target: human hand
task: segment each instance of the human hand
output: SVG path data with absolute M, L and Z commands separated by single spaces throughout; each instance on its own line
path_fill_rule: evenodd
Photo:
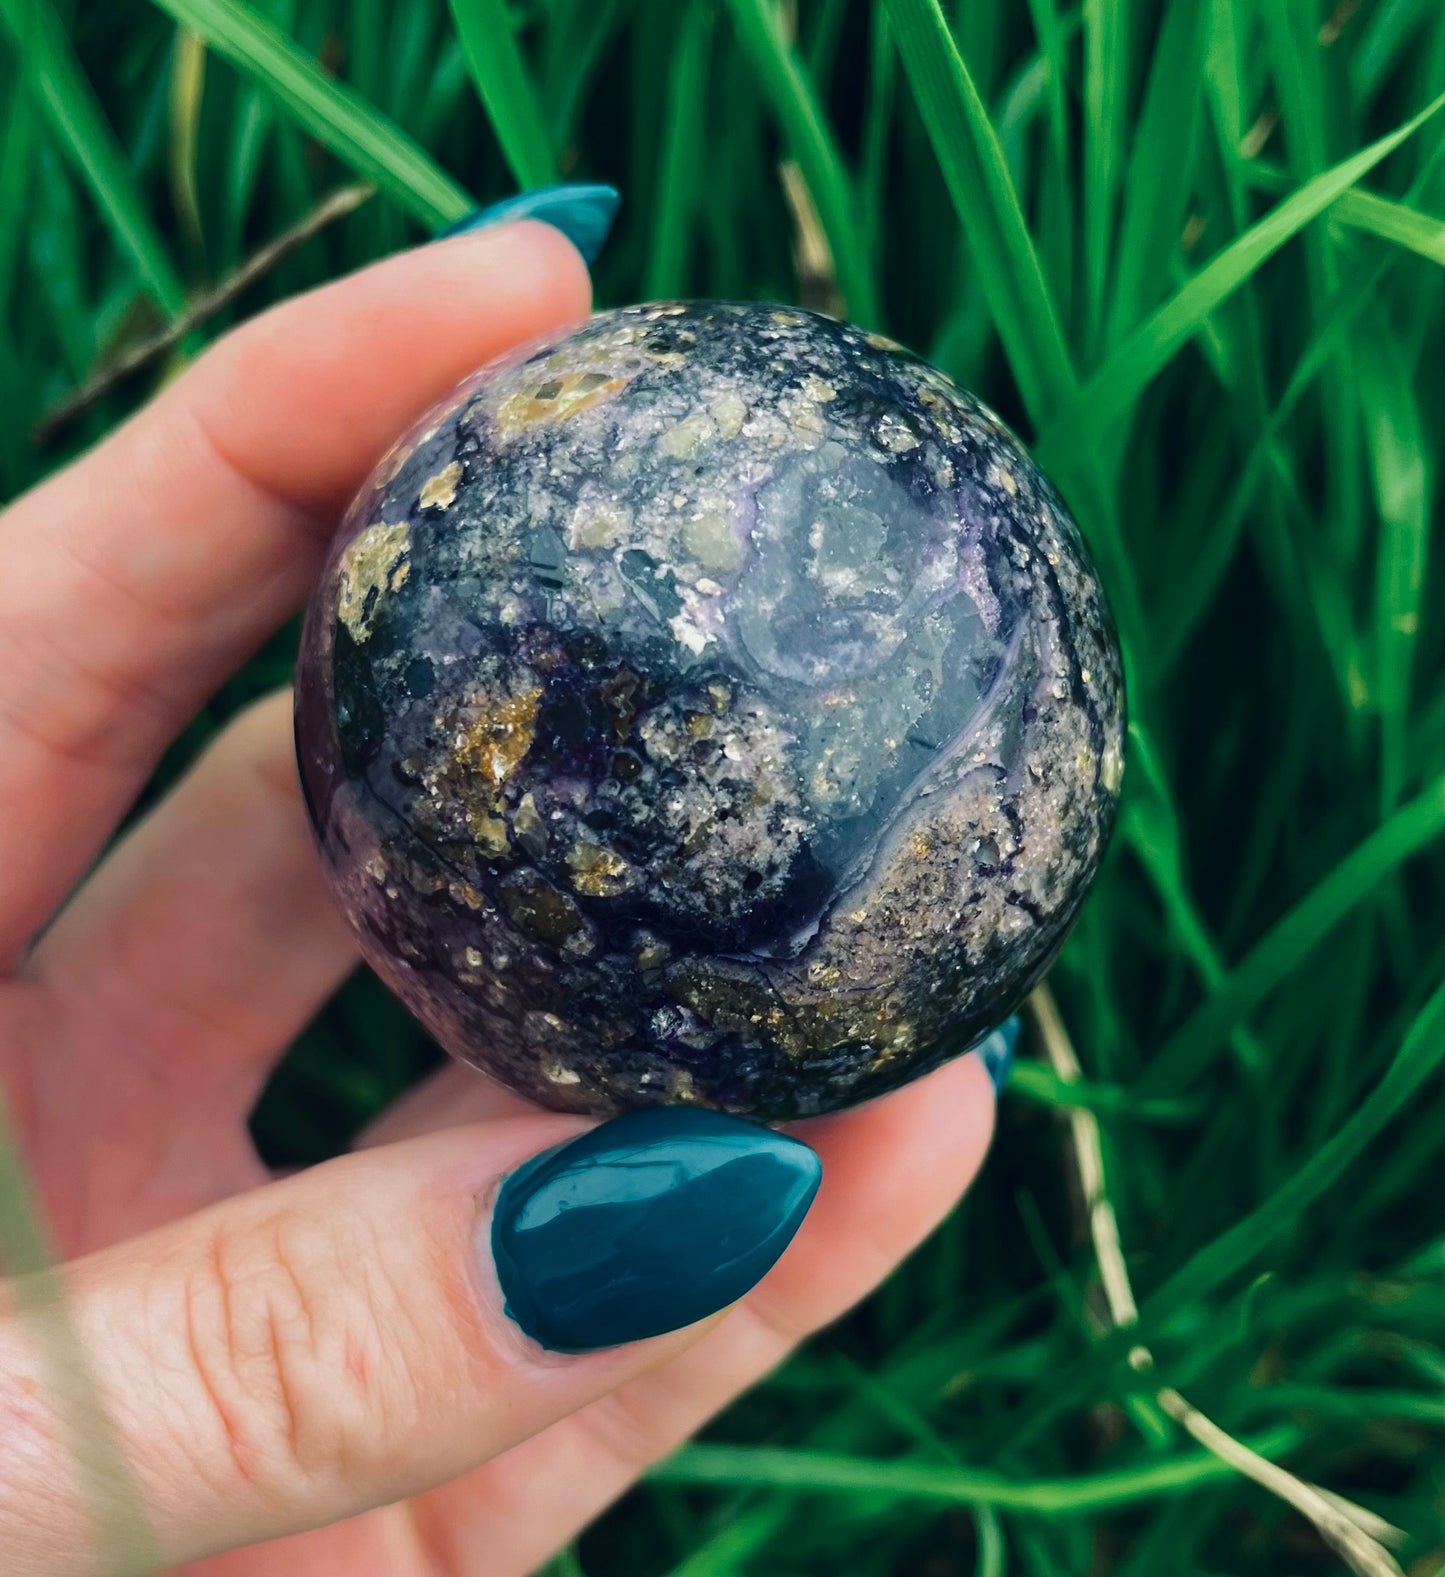
M 797 1127 L 824 1163 L 818 1199 L 782 1260 L 741 1302 L 686 1328 L 578 1356 L 544 1351 L 505 1315 L 487 1238 L 498 1181 L 527 1159 L 592 1125 L 530 1108 L 465 1068 L 447 1068 L 385 1116 L 351 1156 L 273 1182 L 250 1145 L 245 1118 L 277 1055 L 356 961 L 351 939 L 322 885 L 294 775 L 288 695 L 265 700 L 232 724 L 177 788 L 71 892 L 189 714 L 302 600 L 341 509 L 390 439 L 457 379 L 512 344 L 582 317 L 590 299 L 585 269 L 569 243 L 545 224 L 521 223 L 465 235 L 392 259 L 265 314 L 226 338 L 113 437 L 0 515 L 0 1078 L 57 1246 L 73 1318 L 167 1558 L 212 1576 L 521 1577 L 788 1350 L 870 1290 L 947 1212 L 980 1165 L 994 1120 L 991 1078 L 974 1056 L 869 1106 Z M 101 1568 L 39 1354 L 0 1284 L 0 1544 L 8 1577 L 71 1577 Z M 760 1237 L 786 1222 L 729 1222 Z

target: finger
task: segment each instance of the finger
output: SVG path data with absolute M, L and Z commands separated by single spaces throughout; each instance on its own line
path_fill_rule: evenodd
M 218 1128 L 239 1129 L 280 1047 L 303 1026 L 356 962 L 355 944 L 327 891 L 308 826 L 295 771 L 289 690 L 257 703 L 228 726 L 176 788 L 121 841 L 56 920 L 29 959 L 26 973 L 51 993 L 61 1028 L 48 1075 L 68 1090 L 62 1119 L 85 1143 L 106 1113 L 127 1123 L 133 1144 L 143 1129 L 171 1135 L 202 1154 Z
M 994 1126 L 993 1086 L 978 1056 L 968 1056 L 883 1099 L 853 1111 L 797 1126 L 823 1159 L 824 1181 L 817 1200 L 788 1253 L 762 1285 L 689 1350 L 621 1387 L 469 1475 L 422 1498 L 413 1509 L 421 1545 L 443 1571 L 485 1571 L 488 1577 L 522 1577 L 590 1522 L 652 1463 L 669 1454 L 735 1397 L 774 1368 L 800 1339 L 836 1319 L 877 1285 L 950 1211 L 983 1162 Z
M 516 342 L 558 327 L 585 313 L 589 295 L 585 269 L 569 242 L 546 225 L 528 223 L 457 238 L 393 258 L 268 312 L 227 337 L 116 434 L 0 517 L 0 712 L 0 869 L 6 873 L 6 911 L 0 921 L 0 965 L 23 947 L 92 856 L 183 719 L 298 603 L 345 501 L 396 434 L 467 372 Z
M 816 1185 L 816 1159 L 806 1147 L 739 1120 L 688 1111 L 689 1136 L 659 1135 L 678 1115 L 667 1111 L 590 1130 L 579 1119 L 539 1114 L 354 1155 L 251 1193 L 69 1267 L 71 1310 L 165 1551 L 173 1561 L 331 1521 L 443 1481 L 505 1450 L 695 1342 L 739 1276 L 756 1279 L 787 1242 Z M 44 1413 L 33 1362 L 15 1328 L 0 1326 L 0 1547 L 22 1552 L 21 1569 L 83 1573 L 96 1568 L 77 1516 L 56 1516 L 54 1486 L 65 1481 L 65 1439 Z M 537 1330 L 573 1332 L 561 1346 L 576 1349 L 584 1325 L 620 1345 L 581 1354 L 544 1350 L 502 1311 L 504 1296 Z M 498 1181 L 541 1150 L 571 1136 L 585 1139 L 586 1165 L 572 1146 L 499 1196 Z M 494 1264 L 489 1217 L 500 1213 L 504 1252 Z M 683 1328 L 624 1342 L 618 1315 L 636 1333 Z M 574 1258 L 558 1261 L 559 1231 Z M 679 1257 L 699 1274 L 678 1274 Z
M 356 1148 L 368 1148 L 468 1123 L 535 1114 L 537 1107 L 476 1069 L 457 1063 L 449 1063 L 402 1096 L 359 1136 Z

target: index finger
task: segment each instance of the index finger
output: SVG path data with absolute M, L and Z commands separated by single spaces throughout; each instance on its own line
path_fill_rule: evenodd
M 334 519 L 384 448 L 414 417 L 471 370 L 515 344 L 577 320 L 589 309 L 590 289 L 584 265 L 569 241 L 547 225 L 531 222 L 466 235 L 387 260 L 259 316 L 223 340 L 113 436 L 0 515 L 0 869 L 0 967 L 22 950 L 92 857 L 188 714 L 294 609 L 315 572 Z

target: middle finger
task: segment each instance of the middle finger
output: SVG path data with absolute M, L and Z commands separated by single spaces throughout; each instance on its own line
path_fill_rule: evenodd
M 119 1123 L 172 1149 L 167 1173 L 197 1178 L 188 1188 L 135 1210 L 135 1202 L 114 1201 L 118 1214 L 92 1241 L 139 1230 L 207 1201 L 195 1195 L 209 1187 L 205 1159 L 237 1135 L 276 1056 L 356 963 L 355 944 L 328 893 L 310 837 L 294 764 L 289 690 L 258 703 L 231 724 L 177 787 L 115 849 L 57 919 L 29 960 L 26 972 L 53 996 L 61 1026 L 60 1045 L 33 1076 L 42 1097 L 50 1090 L 46 1143 L 94 1142 L 98 1126 Z

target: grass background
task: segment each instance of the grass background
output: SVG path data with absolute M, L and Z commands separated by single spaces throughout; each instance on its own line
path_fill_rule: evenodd
M 1072 502 L 1098 557 L 1125 635 L 1134 719 L 1123 822 L 1106 870 L 1051 980 L 1087 1076 L 1071 1089 L 1025 1048 L 987 1172 L 956 1217 L 868 1304 L 802 1352 L 557 1561 L 555 1577 L 703 1577 L 1308 1574 L 1342 1568 L 1302 1518 L 1201 1451 L 1148 1400 L 1158 1383 L 1177 1387 L 1230 1433 L 1400 1525 L 1410 1577 L 1441 1571 L 1442 1213 L 1442 637 L 1437 523 L 1442 402 L 1442 19 L 1436 0 L 1027 0 L 801 0 L 156 0 L 0 0 L 0 493 L 11 497 L 134 408 L 159 373 L 135 376 L 40 446 L 34 422 L 358 176 L 380 190 L 180 340 L 165 366 L 197 352 L 231 320 L 422 236 L 479 201 L 564 176 L 615 181 L 625 205 L 596 273 L 602 305 L 673 293 L 823 301 L 922 350 L 1015 423 Z M 370 979 L 356 978 L 295 1045 L 254 1118 L 265 1154 L 290 1164 L 327 1156 L 437 1055 Z M 1157 1373 L 1146 1385 L 1100 1328 L 1103 1305 L 1063 1112 L 1072 1102 L 1099 1114 L 1109 1189 Z M 150 792 L 158 792 L 237 706 L 288 679 L 292 630 L 225 686 L 177 744 Z

